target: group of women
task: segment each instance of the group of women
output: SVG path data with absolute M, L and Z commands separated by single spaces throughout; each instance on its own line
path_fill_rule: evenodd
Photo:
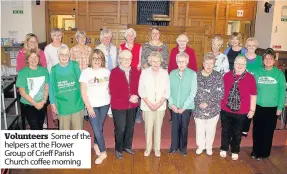
M 196 141 L 197 147 L 196 154 L 200 155 L 205 149 L 208 156 L 213 154 L 212 148 L 218 120 L 221 119 L 222 126 L 220 156 L 225 158 L 230 146 L 233 160 L 237 160 L 240 149 L 241 136 L 247 136 L 252 118 L 254 118 L 253 124 L 253 150 L 251 156 L 259 160 L 269 157 L 277 116 L 281 114 L 285 102 L 286 84 L 285 78 L 282 72 L 274 66 L 276 56 L 274 50 L 267 48 L 262 58 L 254 53 L 259 43 L 253 38 L 247 39 L 245 47 L 242 47 L 242 38 L 240 33 L 233 33 L 229 41 L 230 46 L 224 54 L 219 51 L 223 45 L 223 39 L 217 36 L 212 39 L 212 51 L 203 56 L 203 68 L 197 72 L 195 51 L 187 45 L 188 37 L 182 33 L 177 39 L 178 46 L 172 49 L 169 56 L 167 45 L 160 41 L 160 28 L 152 28 L 150 34 L 150 41 L 141 45 L 135 42 L 136 31 L 130 27 L 125 33 L 126 42 L 120 45 L 119 50 L 111 42 L 113 33 L 107 29 L 103 29 L 100 34 L 101 43 L 93 51 L 86 43 L 86 34 L 82 31 L 76 31 L 77 45 L 70 49 L 62 42 L 62 31 L 57 28 L 51 31 L 52 43 L 46 46 L 44 52 L 38 48 L 38 42 L 36 34 L 27 34 L 24 45 L 17 58 L 17 64 L 18 76 L 16 84 L 20 91 L 22 107 L 22 113 L 27 119 L 32 130 L 42 130 L 45 117 L 45 107 L 47 102 L 51 104 L 52 112 L 59 118 L 59 130 L 82 130 L 85 110 L 86 110 L 94 135 L 94 149 L 97 156 L 95 163 L 100 165 L 107 157 L 103 129 L 106 116 L 110 115 L 113 119 L 115 140 L 115 154 L 118 159 L 123 158 L 123 151 L 129 154 L 135 154 L 132 147 L 134 128 L 135 122 L 141 122 L 141 114 L 144 121 L 145 128 L 146 146 L 143 156 L 149 156 L 153 148 L 155 156 L 160 157 L 161 129 L 167 106 L 171 111 L 172 137 L 169 154 L 179 152 L 186 157 L 187 153 L 188 128 L 191 116 L 194 116 L 196 131 Z

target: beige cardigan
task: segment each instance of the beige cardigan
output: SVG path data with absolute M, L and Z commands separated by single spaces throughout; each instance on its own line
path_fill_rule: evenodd
M 143 98 L 147 98 L 150 102 L 154 104 L 158 103 L 161 99 L 163 97 L 167 99 L 169 98 L 170 94 L 170 85 L 169 76 L 167 70 L 160 68 L 158 74 L 155 76 L 153 72 L 151 67 L 148 68 L 142 71 L 139 82 L 139 86 L 138 91 L 140 97 Z M 144 101 L 145 100 L 141 99 L 141 104 L 140 106 L 141 110 L 146 111 L 151 111 L 150 109 Z M 165 111 L 166 109 L 166 101 L 165 101 L 157 111 Z

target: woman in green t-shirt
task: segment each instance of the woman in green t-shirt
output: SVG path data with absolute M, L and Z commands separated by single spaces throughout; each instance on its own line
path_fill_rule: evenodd
M 59 63 L 55 65 L 51 68 L 50 77 L 50 82 L 49 95 L 52 111 L 54 114 L 58 115 L 59 121 L 59 130 L 82 130 L 83 128 L 84 108 L 84 104 L 81 96 L 79 79 L 81 72 L 78 62 L 74 61 L 70 61 L 70 52 L 68 47 L 60 47 L 58 51 Z
M 33 50 L 26 54 L 26 58 L 27 66 L 21 70 L 18 74 L 16 85 L 19 89 L 21 97 L 20 101 L 22 104 L 22 113 L 27 120 L 31 130 L 42 130 L 44 121 L 46 115 L 44 107 L 48 97 L 48 92 L 49 74 L 47 69 L 40 66 L 40 58 L 39 51 Z

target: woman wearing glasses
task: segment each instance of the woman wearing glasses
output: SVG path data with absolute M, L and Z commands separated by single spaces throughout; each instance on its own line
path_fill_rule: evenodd
M 101 164 L 102 162 L 107 156 L 104 138 L 103 135 L 103 127 L 104 123 L 110 104 L 110 97 L 108 85 L 109 85 L 109 81 L 110 71 L 106 69 L 105 60 L 105 56 L 101 50 L 95 49 L 92 55 L 90 56 L 89 61 L 88 68 L 84 69 L 81 74 L 79 81 L 81 84 L 81 91 L 82 97 L 88 112 L 90 123 L 93 129 L 94 133 L 94 148 L 95 152 L 98 157 L 95 161 L 95 164 Z

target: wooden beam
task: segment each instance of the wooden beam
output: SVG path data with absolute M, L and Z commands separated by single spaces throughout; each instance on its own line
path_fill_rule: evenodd
M 174 26 L 178 26 L 178 1 L 175 1 L 174 4 L 174 17 L 173 22 Z
M 219 9 L 219 4 L 216 4 L 216 8 L 215 21 L 215 26 L 213 32 L 214 33 L 218 33 L 217 28 L 218 21 Z
M 89 2 L 90 1 L 86 0 L 86 24 L 85 22 L 86 26 L 86 31 L 90 31 L 91 30 L 90 27 L 90 23 L 91 21 L 89 19 Z
M 120 4 L 120 0 L 118 0 L 117 11 L 117 23 L 120 24 L 121 22 L 121 14 L 120 9 L 121 11 Z
M 128 23 L 131 24 L 133 23 L 133 17 L 132 19 L 133 13 L 132 15 L 133 11 L 133 7 L 132 9 L 133 5 L 132 7 L 132 1 L 130 0 L 128 2 Z
M 49 1 L 45 1 L 45 12 L 46 26 L 46 40 L 47 44 L 50 43 L 50 18 L 48 10 Z
M 185 22 L 185 26 L 189 26 L 188 20 L 189 14 L 189 1 L 187 1 L 186 4 L 186 9 Z
M 229 14 L 229 5 L 226 5 L 226 10 L 225 14 L 226 16 L 225 27 L 225 31 L 224 35 L 227 35 L 228 26 Z M 224 42 L 224 44 L 225 44 L 225 43 Z
M 75 11 L 75 27 L 78 28 L 80 27 L 78 27 L 79 25 L 79 19 L 78 21 L 79 13 L 79 2 L 78 1 L 80 0 L 76 0 L 75 3 L 76 6 Z

